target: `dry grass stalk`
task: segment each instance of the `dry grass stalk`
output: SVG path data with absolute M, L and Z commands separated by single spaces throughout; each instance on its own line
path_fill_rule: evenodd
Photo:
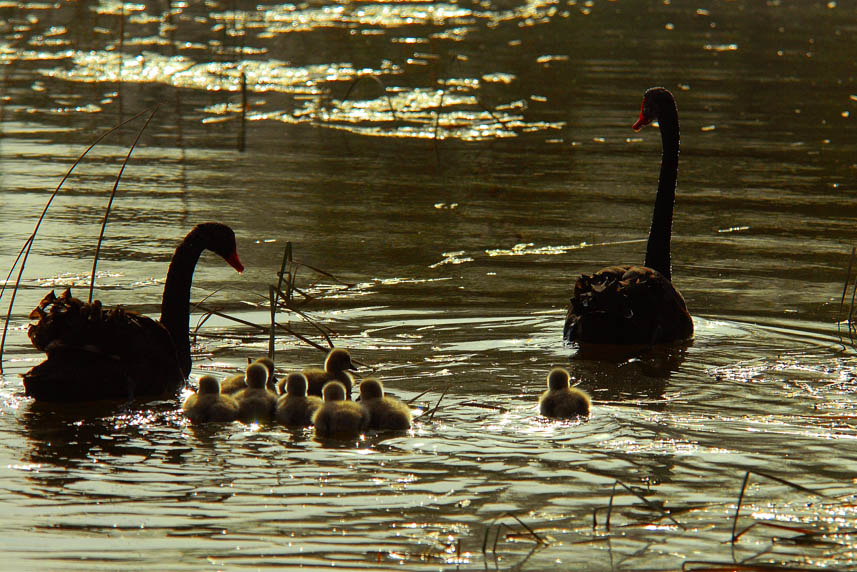
M 119 183 L 129 160 L 143 133 L 160 106 L 156 104 L 152 109 L 148 117 L 136 136 L 134 141 L 128 151 L 115 180 L 108 203 L 106 207 L 93 260 L 88 299 L 88 303 L 92 304 L 97 265 L 102 244 L 111 209 L 118 187 Z
M 428 421 L 432 421 L 435 414 L 438 410 L 442 401 L 451 386 L 448 384 L 444 389 L 434 408 L 431 411 L 428 417 Z
M 203 323 L 211 316 L 217 316 L 243 325 L 254 329 L 264 334 L 268 334 L 269 330 L 269 326 L 265 326 L 235 317 L 220 311 L 198 304 L 195 306 L 207 314 L 202 318 L 201 323 Z M 329 348 L 324 347 L 303 335 L 293 330 L 286 325 L 277 323 L 276 328 L 283 331 L 318 349 L 327 352 Z
M 262 335 L 266 335 L 268 342 L 268 357 L 274 359 L 276 337 L 277 331 L 284 332 L 325 353 L 335 346 L 331 336 L 336 334 L 331 329 L 325 326 L 306 313 L 302 308 L 316 299 L 296 286 L 297 271 L 299 267 L 309 268 L 324 276 L 337 280 L 334 274 L 294 260 L 292 243 L 288 242 L 285 247 L 276 285 L 269 285 L 268 295 L 266 300 L 270 314 L 270 322 L 266 327 L 228 314 L 220 310 L 206 306 L 202 303 L 214 293 L 210 294 L 201 302 L 194 305 L 204 313 L 191 334 L 195 337 L 199 335 L 199 330 L 211 316 L 217 316 L 248 327 Z M 317 343 L 308 336 L 293 329 L 289 323 L 278 323 L 277 316 L 280 310 L 297 315 L 302 321 L 310 325 L 324 340 L 324 344 Z M 355 284 L 339 282 L 346 287 L 353 287 Z M 355 363 L 361 363 L 354 359 Z
M 242 69 L 240 80 L 241 104 L 240 126 L 239 130 L 237 146 L 239 152 L 244 152 L 246 148 L 246 119 L 248 108 L 247 85 L 246 73 Z
M 857 280 L 855 280 L 852 292 L 848 317 L 848 334 L 852 349 L 857 349 L 857 343 L 855 343 L 855 330 L 857 330 L 857 326 L 854 321 L 855 301 L 855 297 L 857 297 Z M 847 288 L 847 281 L 846 286 Z
M 405 402 L 409 405 L 413 403 L 420 398 L 426 394 L 430 392 L 434 391 L 434 388 L 429 388 L 420 393 L 416 396 Z
M 841 326 L 842 318 L 842 312 L 847 294 L 848 288 L 850 282 L 851 274 L 854 262 L 857 255 L 857 247 L 852 247 L 851 255 L 849 259 L 849 263 L 843 287 L 843 290 L 837 314 L 837 328 L 840 344 L 844 345 L 842 338 Z M 850 319 L 849 321 L 849 333 L 850 329 Z
M 735 541 L 749 529 L 749 527 L 740 533 L 737 533 L 738 520 L 741 507 L 746 490 L 747 485 L 751 474 L 755 474 L 762 477 L 766 478 L 808 494 L 823 496 L 825 495 L 782 478 L 755 470 L 746 472 L 742 484 L 736 506 L 735 514 L 733 520 L 731 542 L 734 552 L 734 547 Z
M 390 111 L 394 121 L 398 121 L 394 105 L 390 97 L 386 86 L 380 78 L 374 75 L 369 75 L 356 78 L 350 85 L 341 101 L 343 102 L 347 101 L 352 91 L 356 86 L 359 83 L 364 79 L 371 79 L 380 86 L 388 103 Z
M 9 325 L 14 306 L 16 296 L 29 254 L 41 224 L 45 218 L 53 201 L 67 180 L 75 169 L 95 146 L 108 136 L 144 115 L 150 109 L 145 109 L 132 117 L 118 124 L 100 135 L 94 142 L 90 144 L 74 162 L 65 174 L 58 185 L 49 198 L 44 207 L 31 234 L 26 240 L 8 273 L 6 281 L 0 291 L 0 300 L 6 291 L 6 287 L 16 266 L 20 265 L 12 293 L 3 329 L 3 334 L 0 340 L 0 373 L 2 373 L 3 353 Z
M 682 565 L 682 571 L 705 572 L 817 572 L 819 568 L 811 568 L 772 564 L 748 564 L 729 562 L 686 561 Z
M 481 403 L 474 401 L 466 401 L 459 404 L 462 406 L 466 406 L 496 411 L 500 413 L 507 413 L 510 409 L 497 405 L 487 404 Z
M 661 505 L 648 499 L 643 495 L 621 481 L 616 480 L 613 485 L 607 509 L 607 513 L 605 523 L 605 530 L 610 532 L 610 521 L 612 513 L 613 503 L 617 486 L 623 487 L 626 491 L 635 496 L 646 504 L 647 507 L 653 511 L 660 513 L 661 518 L 667 518 L 680 528 L 684 530 L 686 527 L 676 520 L 672 515 L 672 511 L 668 510 Z M 597 526 L 597 514 L 599 509 L 593 510 L 593 531 Z
M 212 308 L 203 304 L 216 290 L 193 306 L 204 313 L 191 333 L 195 340 L 200 335 L 199 330 L 212 316 L 220 317 L 245 326 L 261 335 L 265 335 L 268 342 L 268 357 L 274 360 L 276 336 L 278 331 L 283 332 L 325 353 L 335 346 L 331 337 L 334 333 L 331 329 L 318 322 L 302 309 L 308 303 L 316 299 L 296 286 L 297 271 L 299 267 L 305 267 L 313 270 L 319 274 L 338 281 L 334 275 L 328 272 L 294 260 L 292 243 L 287 241 L 276 285 L 269 285 L 267 303 L 270 314 L 270 323 L 264 326 L 228 314 L 218 309 Z M 281 310 L 297 315 L 302 321 L 310 325 L 324 340 L 324 345 L 316 342 L 308 336 L 293 329 L 289 323 L 278 323 L 277 316 Z M 339 282 L 347 287 L 353 287 L 354 284 Z M 215 334 L 206 337 L 217 338 Z M 354 360 L 353 362 L 362 365 L 366 365 Z
M 501 534 L 505 530 L 511 531 L 503 537 L 509 539 L 516 539 L 527 538 L 531 539 L 536 543 L 536 547 L 547 547 L 550 543 L 544 538 L 534 531 L 535 530 L 524 522 L 516 515 L 510 512 L 506 512 L 494 518 L 487 528 L 483 537 L 482 550 L 482 555 L 487 555 L 488 549 L 488 540 L 492 530 L 496 523 L 496 531 L 490 552 L 496 556 L 496 550 Z M 506 517 L 510 517 L 523 527 L 526 532 L 515 529 L 504 523 L 500 521 Z
M 270 320 L 269 340 L 268 351 L 268 357 L 273 360 L 275 352 L 276 328 L 276 320 L 277 306 L 276 301 L 277 291 L 272 285 L 269 289 Z

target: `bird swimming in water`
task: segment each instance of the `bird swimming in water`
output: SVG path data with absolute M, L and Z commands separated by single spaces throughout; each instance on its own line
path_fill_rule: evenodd
M 323 388 L 324 403 L 317 411 L 314 416 L 313 421 L 316 436 L 319 437 L 346 440 L 356 439 L 366 430 L 369 420 L 369 413 L 358 404 L 352 401 L 346 400 L 345 386 L 339 381 L 330 381 Z
M 309 426 L 313 424 L 313 417 L 318 409 L 323 405 L 322 399 L 316 396 L 307 396 L 307 379 L 302 373 L 296 372 L 288 375 L 285 381 L 285 393 L 279 397 L 276 408 L 275 419 L 280 423 L 287 426 Z
M 662 157 L 659 182 L 648 240 L 644 265 L 620 265 L 607 267 L 593 274 L 580 276 L 575 283 L 562 335 L 566 341 L 580 344 L 647 345 L 687 340 L 693 337 L 693 322 L 683 298 L 671 281 L 671 231 L 676 190 L 679 152 L 679 126 L 677 109 L 673 95 L 665 88 L 652 88 L 645 92 L 639 118 L 633 126 L 635 132 L 657 119 L 662 139 Z
M 262 363 L 253 363 L 248 366 L 246 373 L 247 388 L 236 393 L 234 397 L 239 406 L 239 420 L 246 422 L 267 422 L 273 419 L 278 397 L 265 386 L 269 375 L 268 369 Z
M 217 422 L 226 422 L 233 421 L 238 418 L 239 405 L 232 397 L 220 393 L 220 387 L 217 379 L 209 374 L 200 378 L 197 392 L 187 397 L 182 408 L 185 415 L 192 423 Z
M 368 426 L 370 429 L 405 430 L 410 429 L 412 422 L 412 415 L 408 406 L 397 399 L 385 395 L 382 383 L 374 378 L 367 378 L 359 384 L 360 396 L 360 405 L 369 412 L 369 422 Z
M 355 370 L 356 368 L 352 362 L 350 354 L 346 349 L 340 348 L 333 348 L 328 354 L 324 363 L 324 369 L 312 368 L 305 369 L 301 372 L 306 376 L 308 383 L 308 394 L 313 395 L 322 396 L 322 390 L 326 383 L 333 380 L 341 382 L 346 390 L 346 396 L 349 400 L 351 396 L 351 389 L 353 384 L 352 377 L 347 370 Z
M 587 393 L 577 388 L 570 387 L 570 376 L 568 371 L 560 367 L 555 367 L 548 372 L 547 381 L 548 390 L 543 393 L 539 400 L 539 408 L 542 416 L 560 419 L 571 419 L 581 416 L 587 416 L 590 412 L 591 400 Z

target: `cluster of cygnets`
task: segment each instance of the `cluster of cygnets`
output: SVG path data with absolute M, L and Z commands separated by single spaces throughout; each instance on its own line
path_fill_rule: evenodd
M 412 415 L 407 405 L 396 399 L 385 395 L 382 383 L 374 378 L 366 378 L 359 384 L 360 402 L 351 401 L 352 375 L 345 370 L 354 369 L 348 350 L 336 348 L 329 352 L 323 369 L 307 369 L 289 374 L 286 379 L 278 383 L 274 371 L 274 364 L 268 357 L 260 358 L 248 366 L 244 374 L 228 378 L 221 384 L 214 376 L 206 375 L 200 378 L 198 391 L 184 400 L 183 411 L 192 423 L 240 421 L 267 423 L 275 420 L 283 425 L 301 427 L 314 426 L 316 435 L 320 437 L 352 440 L 368 429 L 389 430 L 406 430 L 411 427 Z
M 367 429 L 390 430 L 406 430 L 411 427 L 412 417 L 409 407 L 397 399 L 385 395 L 382 383 L 374 378 L 367 378 L 359 384 L 360 403 L 350 400 L 353 376 L 345 370 L 354 369 L 348 350 L 336 348 L 329 352 L 323 369 L 307 369 L 289 374 L 285 380 L 277 382 L 272 360 L 264 356 L 248 366 L 245 373 L 228 378 L 221 384 L 212 374 L 200 378 L 198 391 L 184 400 L 183 411 L 192 423 L 237 421 L 266 423 L 274 420 L 286 426 L 304 427 L 313 426 L 318 437 L 345 439 L 356 438 Z M 570 385 L 570 375 L 564 368 L 556 367 L 549 372 L 547 379 L 548 390 L 539 397 L 540 414 L 549 418 L 568 419 L 589 415 L 591 398 L 583 391 Z

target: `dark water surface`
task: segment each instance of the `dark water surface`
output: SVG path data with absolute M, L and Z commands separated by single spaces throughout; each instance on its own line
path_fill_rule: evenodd
M 42 226 L 19 288 L 4 354 L 0 418 L 0 490 L 3 569 L 184 570 L 307 566 L 349 569 L 675 569 L 690 561 L 767 563 L 847 568 L 857 561 L 853 544 L 857 434 L 853 350 L 840 344 L 836 324 L 857 218 L 854 200 L 857 165 L 857 9 L 849 2 L 641 1 L 258 3 L 259 2 L 0 3 L 0 259 L 7 270 L 64 173 L 98 134 L 160 103 L 120 182 L 98 268 L 97 297 L 155 315 L 174 244 L 196 223 L 216 219 L 234 226 L 246 272 L 240 277 L 210 254 L 201 258 L 192 299 L 249 322 L 268 324 L 267 298 L 289 240 L 297 258 L 336 276 L 301 270 L 298 282 L 316 297 L 305 309 L 395 394 L 416 400 L 422 412 L 412 432 L 333 446 L 276 426 L 188 426 L 175 401 L 87 409 L 43 407 L 24 397 L 19 375 L 41 359 L 26 339 L 27 313 L 47 291 L 72 286 L 84 296 L 106 200 L 142 119 L 97 145 L 65 184 Z M 642 261 L 657 180 L 660 143 L 656 127 L 632 133 L 644 89 L 662 84 L 676 93 L 683 131 L 673 247 L 673 275 L 695 318 L 696 338 L 688 348 L 646 350 L 607 361 L 579 355 L 560 343 L 563 317 L 573 279 L 608 264 Z M 267 351 L 267 334 L 222 318 L 211 318 L 199 330 L 192 380 L 211 370 L 222 377 Z M 565 364 L 595 400 L 590 421 L 558 424 L 537 417 L 536 400 L 550 365 Z M 320 363 L 324 354 L 284 333 L 275 343 L 279 371 Z M 740 487 L 747 470 L 774 475 L 804 488 L 753 475 L 742 502 L 738 530 L 753 527 L 732 546 L 729 542 Z M 296 316 L 279 315 L 298 331 L 323 341 Z M 248 86 L 246 120 L 241 122 L 241 72 Z

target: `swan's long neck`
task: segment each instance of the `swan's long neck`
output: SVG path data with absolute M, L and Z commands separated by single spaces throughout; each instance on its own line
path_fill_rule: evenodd
M 677 112 L 674 103 L 662 111 L 658 118 L 662 139 L 662 158 L 658 189 L 646 253 L 645 266 L 658 271 L 668 279 L 671 279 L 670 247 L 672 222 L 676 188 L 680 138 Z
M 178 362 L 186 378 L 190 374 L 191 367 L 189 332 L 189 303 L 193 274 L 198 260 L 205 247 L 197 235 L 192 231 L 176 249 L 167 274 L 162 301 L 161 323 L 167 328 L 173 340 L 177 352 Z

